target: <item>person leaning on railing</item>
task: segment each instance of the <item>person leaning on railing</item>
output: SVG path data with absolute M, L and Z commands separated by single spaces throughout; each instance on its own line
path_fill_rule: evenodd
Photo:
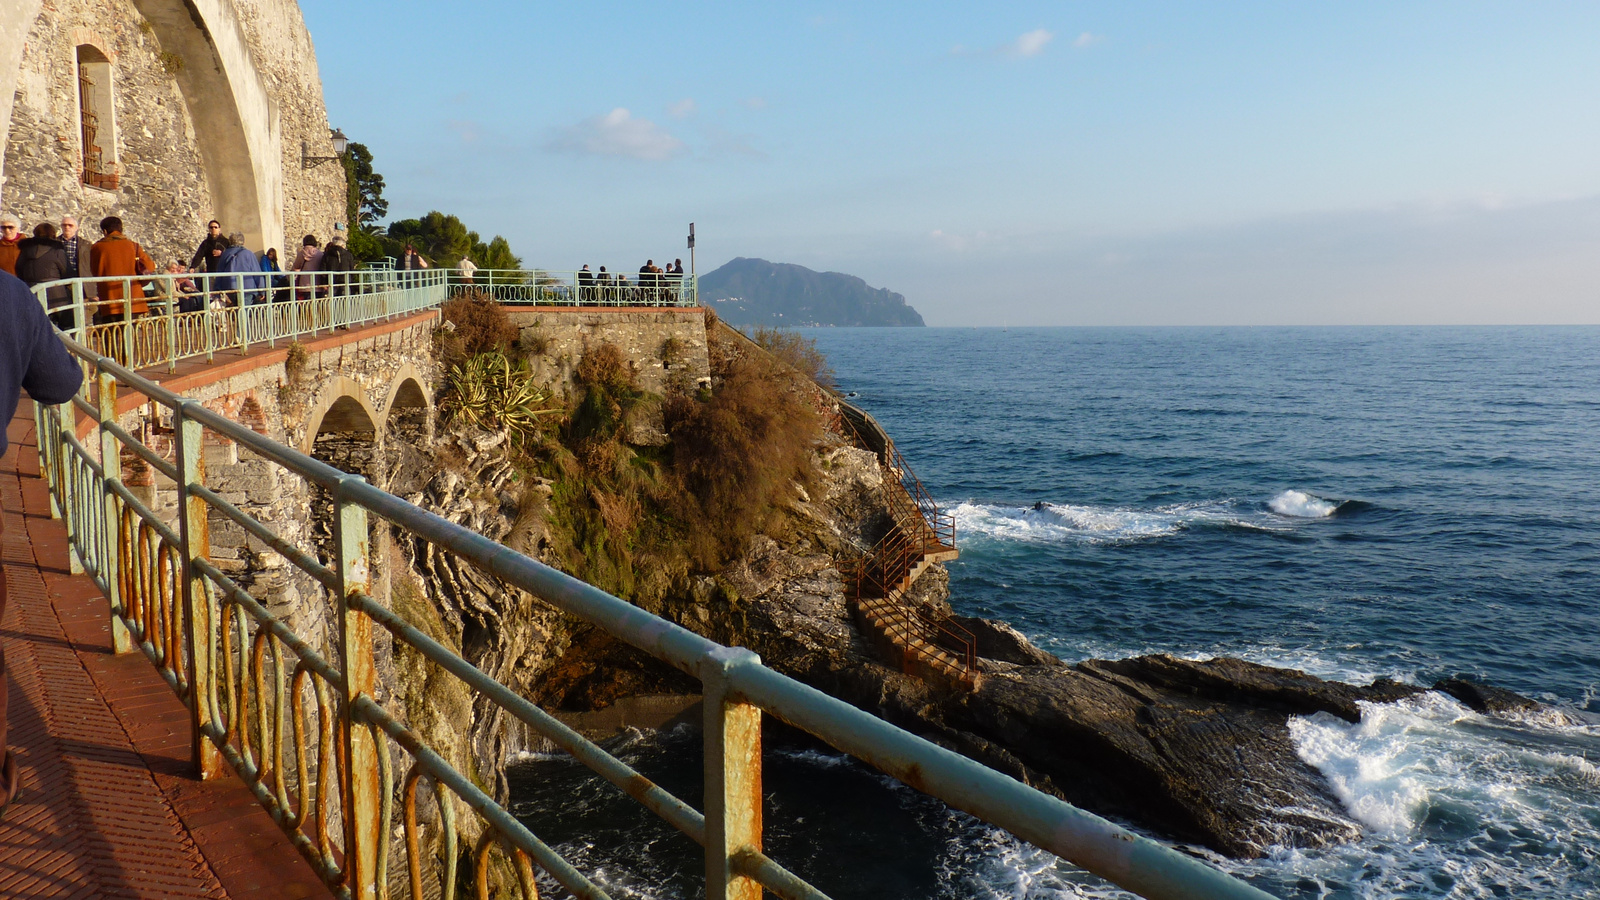
M 50 404 L 66 402 L 76 393 L 82 382 L 82 372 L 58 338 L 44 311 L 24 283 L 10 274 L 0 273 L 0 321 L 7 323 L 0 331 L 0 421 L 10 425 L 20 398 L 19 389 L 25 390 L 35 402 Z M 13 756 L 6 745 L 6 705 L 7 695 L 3 649 L 0 649 L 0 748 L 4 753 L 0 766 L 0 817 L 15 798 L 21 786 L 20 775 Z M 0 562 L 0 617 L 4 614 L 6 599 L 6 579 Z M 6 453 L 7 439 L 4 430 L 0 428 L 0 457 Z M 4 530 L 4 516 L 0 514 L 0 535 Z
M 122 300 L 125 285 L 131 289 L 129 298 L 134 316 L 144 315 L 148 310 L 141 277 L 155 272 L 155 264 L 141 246 L 124 235 L 122 219 L 116 216 L 109 216 L 101 220 L 100 228 L 105 236 L 91 247 L 92 269 L 97 277 L 123 277 L 130 280 L 105 282 L 99 286 L 100 309 L 95 313 L 96 324 L 111 323 L 122 319 L 124 312 Z

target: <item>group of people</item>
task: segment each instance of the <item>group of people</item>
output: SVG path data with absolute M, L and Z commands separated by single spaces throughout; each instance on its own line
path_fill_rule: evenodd
M 159 273 L 155 263 L 143 247 L 123 234 L 123 220 L 110 215 L 99 222 L 102 238 L 92 243 L 79 234 L 77 218 L 63 215 L 59 225 L 45 221 L 32 228 L 32 237 L 24 237 L 19 219 L 0 215 L 0 269 L 21 279 L 28 286 L 74 278 L 122 278 L 128 281 L 103 281 L 85 285 L 82 295 L 95 323 L 102 324 L 149 313 L 148 285 L 181 312 L 254 304 L 344 293 L 350 272 L 357 266 L 346 244 L 342 223 L 324 248 L 314 235 L 306 235 L 289 271 L 284 271 L 275 247 L 258 254 L 246 247 L 242 233 L 224 234 L 220 221 L 210 220 L 207 232 L 186 266 L 180 259 L 165 267 L 166 278 L 151 278 Z M 64 284 L 46 289 L 52 320 L 62 329 L 74 327 L 73 291 Z
M 597 272 L 591 272 L 588 264 L 583 265 L 576 277 L 580 302 L 602 302 L 629 301 L 636 295 L 641 295 L 648 300 L 662 294 L 677 295 L 685 271 L 680 258 L 664 268 L 656 265 L 652 258 L 639 268 L 637 281 L 630 283 L 626 275 L 608 272 L 605 266 L 600 266 Z

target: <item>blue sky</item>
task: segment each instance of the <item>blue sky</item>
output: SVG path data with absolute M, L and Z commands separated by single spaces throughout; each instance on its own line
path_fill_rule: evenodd
M 317 49 L 331 123 L 372 149 L 396 218 L 441 208 L 486 234 L 504 234 L 527 264 L 566 270 L 584 263 L 626 268 L 682 254 L 687 222 L 697 222 L 700 272 L 742 255 L 852 273 L 906 295 L 932 325 L 1598 323 L 1600 311 L 1600 3 L 937 4 L 532 4 L 487 0 L 461 5 L 300 0 Z

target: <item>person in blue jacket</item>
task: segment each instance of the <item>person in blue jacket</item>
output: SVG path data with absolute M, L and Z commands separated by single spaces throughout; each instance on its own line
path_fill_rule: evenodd
M 228 292 L 237 291 L 236 295 L 242 299 L 241 305 L 251 305 L 266 302 L 267 276 L 261 274 L 261 267 L 257 256 L 244 246 L 243 235 L 236 232 L 228 237 L 228 247 L 224 249 L 216 271 L 230 274 L 216 280 L 219 290 Z
M 20 400 L 19 390 L 26 390 L 34 402 L 54 405 L 68 401 L 78 390 L 82 381 L 82 371 L 61 342 L 44 309 L 21 280 L 7 273 L 0 273 L 0 321 L 7 323 L 0 331 L 0 423 L 9 426 Z M 3 648 L 0 646 L 0 749 L 4 754 L 0 761 L 0 816 L 15 798 L 21 786 L 17 765 L 6 744 L 6 707 L 7 695 Z M 0 562 L 0 617 L 4 614 L 6 602 L 6 579 Z M 7 451 L 7 439 L 4 428 L 0 426 L 0 457 Z M 4 516 L 0 513 L 0 535 L 4 529 Z

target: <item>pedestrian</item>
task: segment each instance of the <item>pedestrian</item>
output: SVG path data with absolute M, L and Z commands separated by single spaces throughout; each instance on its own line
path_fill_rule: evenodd
M 0 218 L 0 269 L 15 276 L 16 264 L 20 250 L 19 246 L 22 239 L 19 220 L 9 215 Z
M 474 275 L 479 267 L 467 256 L 463 256 L 458 264 L 458 268 L 461 272 L 464 283 L 468 284 L 472 284 L 474 280 Z
M 0 421 L 11 424 L 20 400 L 19 390 L 26 390 L 35 403 L 56 404 L 68 401 L 77 393 L 82 381 L 82 371 L 57 337 L 43 310 L 22 281 L 9 274 L 0 274 L 0 318 L 7 326 L 0 329 Z M 20 772 L 6 742 L 7 690 L 3 650 L 0 650 L 0 764 L 0 817 L 15 799 L 21 788 Z M 4 614 L 6 602 L 6 583 L 4 564 L 0 561 L 0 617 Z M 0 458 L 7 452 L 7 436 L 0 428 Z M 0 535 L 4 529 L 4 517 L 0 515 Z
M 295 277 L 297 298 L 303 300 L 310 299 L 315 293 L 315 277 L 312 273 L 319 269 L 323 253 L 318 239 L 312 234 L 305 234 L 291 269 L 299 274 Z
M 588 264 L 583 264 L 576 276 L 579 303 L 587 303 L 593 300 L 595 277 Z
M 289 291 L 288 286 L 289 280 L 288 276 L 283 274 L 276 248 L 270 248 L 259 258 L 260 270 L 264 273 L 271 273 L 270 278 L 273 302 L 283 302 L 287 300 Z
M 205 272 L 214 274 L 220 270 L 221 257 L 228 246 L 228 239 L 223 233 L 219 220 L 214 219 L 208 222 L 208 233 L 198 246 L 189 264 L 191 271 L 199 272 L 203 263 Z M 211 287 L 208 279 L 204 285 L 209 293 Z
M 15 274 L 29 287 L 73 277 L 70 271 L 64 245 L 56 237 L 56 228 L 49 223 L 41 223 L 34 228 L 33 236 L 20 242 Z M 72 303 L 70 286 L 58 285 L 46 289 L 46 297 L 52 321 L 64 330 L 70 330 L 73 325 L 73 312 L 68 308 Z
M 405 271 L 418 271 L 428 268 L 428 263 L 418 252 L 411 243 L 405 243 L 398 268 Z
M 88 278 L 93 276 L 91 263 L 90 242 L 79 234 L 79 226 L 76 217 L 65 215 L 60 218 L 59 239 L 63 244 L 67 256 L 69 269 L 72 278 Z M 86 286 L 86 293 L 92 286 Z
M 131 280 L 104 282 L 99 287 L 99 308 L 95 315 L 96 325 L 122 320 L 124 312 L 124 286 L 130 287 L 128 298 L 132 316 L 144 315 L 148 310 L 142 282 L 135 279 L 155 271 L 155 263 L 141 246 L 124 235 L 122 219 L 116 216 L 108 216 L 100 221 L 100 228 L 105 237 L 91 246 L 91 259 L 94 276 L 103 278 L 122 277 Z
M 236 232 L 228 236 L 228 243 L 219 260 L 218 271 L 230 274 L 225 278 L 226 284 L 219 286 L 220 290 L 237 291 L 238 305 L 242 307 L 265 302 L 267 278 L 262 274 L 258 257 L 245 246 L 243 233 Z
M 323 272 L 334 273 L 326 276 L 330 295 L 335 296 L 344 296 L 348 291 L 348 287 L 351 277 L 347 273 L 354 271 L 356 265 L 353 255 L 345 244 L 344 234 L 341 226 L 336 225 L 334 233 L 324 249 L 318 269 Z

